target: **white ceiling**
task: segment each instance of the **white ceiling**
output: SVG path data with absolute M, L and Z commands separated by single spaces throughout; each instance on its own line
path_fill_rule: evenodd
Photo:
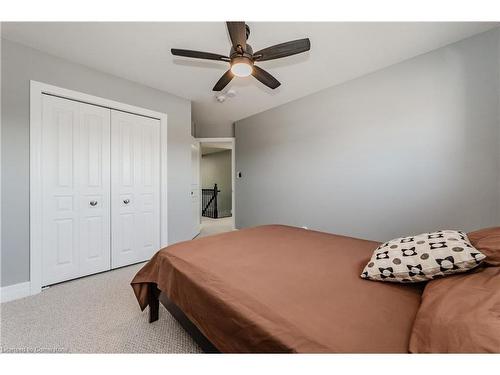
M 202 147 L 201 148 L 201 154 L 204 155 L 216 153 L 226 151 L 228 151 L 228 149 L 224 148 L 203 147 Z
M 207 142 L 203 141 L 200 145 L 201 147 L 201 151 L 202 155 L 225 151 L 225 150 L 229 150 L 233 147 L 230 143 L 226 142 Z
M 346 81 L 498 26 L 498 23 L 301 23 L 275 22 L 247 22 L 251 29 L 249 42 L 255 50 L 286 41 L 307 37 L 311 39 L 311 52 L 278 60 L 259 63 L 283 84 L 276 90 L 270 90 L 252 77 L 234 79 L 228 87 L 236 90 L 237 96 L 218 104 L 211 88 L 228 67 L 227 63 L 174 57 L 170 53 L 170 48 L 184 48 L 224 54 L 228 54 L 230 43 L 224 22 L 170 23 L 49 23 L 2 23 L 3 37 L 81 64 L 193 100 L 193 119 L 198 124 L 219 127 L 339 83 Z

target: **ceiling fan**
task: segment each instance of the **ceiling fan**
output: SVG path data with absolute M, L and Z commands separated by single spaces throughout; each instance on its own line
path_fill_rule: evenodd
M 250 28 L 243 22 L 226 22 L 232 44 L 229 54 L 230 57 L 212 53 L 181 49 L 170 49 L 173 55 L 193 58 L 222 61 L 230 63 L 230 67 L 213 87 L 213 91 L 221 91 L 235 76 L 244 77 L 251 75 L 268 87 L 275 89 L 280 86 L 280 82 L 270 74 L 255 64 L 257 62 L 271 60 L 286 57 L 308 51 L 310 48 L 310 42 L 308 38 L 291 41 L 265 48 L 254 53 L 252 48 L 247 42 L 250 32 Z

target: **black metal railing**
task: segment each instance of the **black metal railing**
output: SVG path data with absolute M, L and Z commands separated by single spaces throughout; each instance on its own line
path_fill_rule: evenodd
M 209 189 L 202 189 L 202 216 L 207 217 L 214 218 L 218 218 L 218 214 L 217 197 L 220 192 L 217 187 L 216 183 L 213 188 Z

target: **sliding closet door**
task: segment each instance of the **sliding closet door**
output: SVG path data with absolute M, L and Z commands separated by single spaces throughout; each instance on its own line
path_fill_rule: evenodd
M 112 268 L 119 267 L 149 259 L 159 249 L 160 243 L 160 121 L 155 119 L 112 110 L 111 115 L 111 154 L 112 218 Z
M 110 203 L 109 199 L 110 183 L 110 140 L 110 110 L 56 97 L 43 95 L 42 132 L 42 233 L 42 285 L 48 285 L 70 279 L 110 269 Z

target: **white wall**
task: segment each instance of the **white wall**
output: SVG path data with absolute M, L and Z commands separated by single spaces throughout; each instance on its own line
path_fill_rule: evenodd
M 72 63 L 6 40 L 2 40 L 1 53 L 1 67 L 2 81 L 1 90 L 2 150 L 1 161 L 2 205 L 1 220 L 2 224 L 1 287 L 29 280 L 29 81 L 34 80 L 102 97 L 168 114 L 168 175 L 169 243 L 191 239 L 192 226 L 191 201 L 189 196 L 191 181 L 191 102 L 176 96 Z
M 245 119 L 236 123 L 236 163 L 244 178 L 236 179 L 236 223 L 238 228 L 267 223 L 282 223 L 377 240 L 386 240 L 401 235 L 436 229 L 451 228 L 470 230 L 500 224 L 499 105 L 499 28 L 387 68 Z

